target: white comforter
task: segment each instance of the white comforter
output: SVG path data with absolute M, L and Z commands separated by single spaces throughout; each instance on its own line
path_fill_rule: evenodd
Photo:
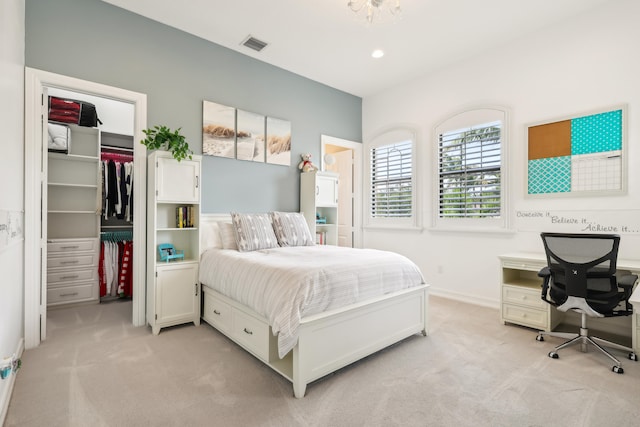
M 274 334 L 278 335 L 279 357 L 283 357 L 296 345 L 300 320 L 305 317 L 425 283 L 417 266 L 405 257 L 395 253 L 370 249 L 355 249 L 332 246 L 317 245 L 300 247 L 285 247 L 249 252 L 211 248 L 202 253 L 199 272 L 199 279 L 201 283 L 243 304 L 268 319 Z

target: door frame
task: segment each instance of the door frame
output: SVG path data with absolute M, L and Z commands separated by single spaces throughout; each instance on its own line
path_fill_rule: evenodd
M 362 160 L 363 147 L 362 143 L 326 135 L 321 135 L 321 165 L 324 165 L 324 159 L 326 151 L 326 145 L 332 145 L 342 147 L 353 151 L 353 242 L 353 246 L 357 248 L 361 248 L 363 243 L 362 230 L 362 178 L 363 158 Z
M 46 163 L 44 141 L 44 124 L 47 111 L 43 96 L 43 88 L 48 87 L 83 93 L 129 103 L 134 105 L 134 142 L 145 138 L 142 130 L 147 128 L 147 96 L 144 94 L 36 69 L 25 67 L 25 190 L 24 235 L 25 241 L 24 274 L 25 278 L 24 307 L 24 325 L 25 345 L 27 349 L 37 347 L 46 337 L 47 292 L 46 285 L 46 238 L 43 234 L 47 226 L 41 222 L 47 213 L 42 210 L 47 205 L 42 203 L 43 187 L 46 183 Z M 146 148 L 141 144 L 134 144 L 134 203 L 133 239 L 138 243 L 133 254 L 133 299 L 132 322 L 135 326 L 145 326 L 146 260 Z

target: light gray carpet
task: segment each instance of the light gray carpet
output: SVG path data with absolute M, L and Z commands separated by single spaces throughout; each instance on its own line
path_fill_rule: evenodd
M 583 354 L 576 348 L 564 349 L 559 360 L 548 359 L 547 354 L 560 340 L 536 341 L 534 330 L 500 324 L 498 311 L 432 296 L 430 337 L 417 335 L 309 385 L 304 400 L 292 397 L 292 385 L 207 325 L 187 325 L 163 330 L 157 337 L 147 328 L 131 327 L 131 303 L 112 303 L 49 312 L 48 341 L 24 353 L 5 426 L 552 426 L 636 426 L 640 424 L 640 363 L 623 359 L 624 375 L 613 374 L 609 360 L 594 352 Z

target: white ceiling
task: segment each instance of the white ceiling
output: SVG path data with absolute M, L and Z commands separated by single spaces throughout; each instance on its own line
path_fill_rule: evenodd
M 192 34 L 241 53 L 357 96 L 364 97 L 400 83 L 422 76 L 436 69 L 480 52 L 613 0 L 401 0 L 403 15 L 400 21 L 367 26 L 347 8 L 346 0 L 102 0 L 114 5 Z M 240 44 L 249 34 L 270 44 L 260 52 L 256 52 Z M 370 53 L 375 49 L 384 49 L 385 57 L 373 60 Z

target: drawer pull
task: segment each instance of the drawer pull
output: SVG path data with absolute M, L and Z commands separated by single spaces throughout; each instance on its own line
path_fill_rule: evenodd
M 66 249 L 64 250 L 71 249 L 77 249 L 80 247 L 77 245 L 73 245 L 75 246 L 62 246 L 61 249 Z
M 213 311 L 214 314 L 218 315 L 222 314 L 220 312 L 215 309 Z
M 61 264 L 76 264 L 80 261 L 76 260 L 72 260 L 68 261 L 61 261 Z
M 64 280 L 68 280 L 75 279 L 79 277 L 78 275 L 72 275 L 68 276 L 63 276 L 59 279 Z
M 253 335 L 253 332 L 252 331 L 247 329 L 248 328 L 244 328 L 244 331 L 246 334 Z
M 66 297 L 77 296 L 78 294 L 78 292 L 74 292 L 72 293 L 60 294 L 61 297 Z

